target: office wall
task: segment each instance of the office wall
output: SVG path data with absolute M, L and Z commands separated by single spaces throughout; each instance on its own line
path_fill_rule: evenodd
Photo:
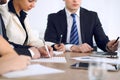
M 82 7 L 86 8 L 90 10 L 95 11 L 98 13 L 100 20 L 103 26 L 105 33 L 111 38 L 109 39 L 114 39 L 118 36 L 120 36 L 120 23 L 119 25 L 120 17 L 120 10 L 119 6 L 120 4 L 120 0 L 82 0 Z M 34 31 L 37 37 L 39 34 L 41 38 L 43 38 L 45 29 L 46 29 L 47 17 L 48 14 L 51 13 L 56 12 L 63 8 L 64 8 L 64 1 L 62 0 L 38 0 L 36 4 L 36 7 L 29 12 L 30 24 L 33 26 L 31 26 Z

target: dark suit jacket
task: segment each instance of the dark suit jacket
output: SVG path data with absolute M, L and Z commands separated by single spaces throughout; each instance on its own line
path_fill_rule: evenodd
M 29 50 L 27 49 L 31 47 L 32 46 L 26 46 L 18 44 L 16 44 L 12 42 L 10 42 L 6 34 L 6 31 L 3 19 L 2 18 L 1 13 L 0 15 L 1 23 L 0 21 L 1 26 L 0 26 L 2 29 L 2 34 L 4 35 L 2 35 L 4 38 L 5 39 L 12 45 L 13 45 L 15 51 L 20 55 L 24 55 L 31 56 L 31 54 Z
M 98 17 L 97 13 L 92 11 L 89 11 L 83 8 L 80 8 L 80 25 L 81 31 L 82 43 L 87 43 L 91 46 L 93 47 L 93 35 L 95 38 L 95 40 L 98 47 L 104 51 L 106 51 L 106 44 L 107 44 L 109 40 L 107 36 L 105 34 L 102 27 L 100 26 L 102 26 Z M 46 41 L 50 41 L 56 43 L 60 42 L 59 41 L 60 35 L 62 34 L 63 36 L 62 43 L 66 44 L 67 32 L 67 22 L 65 9 L 62 10 L 56 13 L 50 14 L 48 16 L 48 20 L 47 27 L 45 32 L 45 36 L 44 37 Z

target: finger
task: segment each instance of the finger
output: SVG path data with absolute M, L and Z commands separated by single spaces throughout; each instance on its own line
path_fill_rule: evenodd
M 61 46 L 55 46 L 55 49 L 59 50 Z
M 27 58 L 30 62 L 31 58 L 31 57 L 27 56 Z
M 53 56 L 53 51 L 50 51 L 50 55 Z
M 92 49 L 87 46 L 83 46 L 81 49 L 81 50 L 83 53 L 88 52 L 92 51 L 90 50 Z

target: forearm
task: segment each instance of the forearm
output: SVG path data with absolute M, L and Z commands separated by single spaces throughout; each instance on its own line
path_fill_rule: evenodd
M 0 55 L 2 56 L 10 53 L 11 54 L 16 54 L 16 53 L 10 45 L 5 39 L 0 36 Z

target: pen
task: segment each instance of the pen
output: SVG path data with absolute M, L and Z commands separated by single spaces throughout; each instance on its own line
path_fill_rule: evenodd
M 117 65 L 114 65 L 114 66 L 117 71 Z
M 61 44 L 63 35 L 60 35 L 60 36 L 59 47 L 60 45 Z
M 113 45 L 118 41 L 120 37 L 117 37 L 117 38 L 113 44 Z M 113 57 L 114 59 L 114 55 L 111 55 L 114 53 L 110 53 L 112 59 Z M 109 51 L 109 48 L 108 49 Z M 115 66 L 115 68 L 116 68 L 116 67 Z
M 50 53 L 46 44 L 45 45 L 45 40 L 43 40 L 44 45 L 46 50 L 49 57 L 51 57 Z
M 45 48 L 47 52 L 49 57 L 51 57 L 51 56 L 48 49 L 47 45 L 45 45 Z
M 117 37 L 117 38 L 114 43 L 114 44 L 118 41 L 120 37 Z

